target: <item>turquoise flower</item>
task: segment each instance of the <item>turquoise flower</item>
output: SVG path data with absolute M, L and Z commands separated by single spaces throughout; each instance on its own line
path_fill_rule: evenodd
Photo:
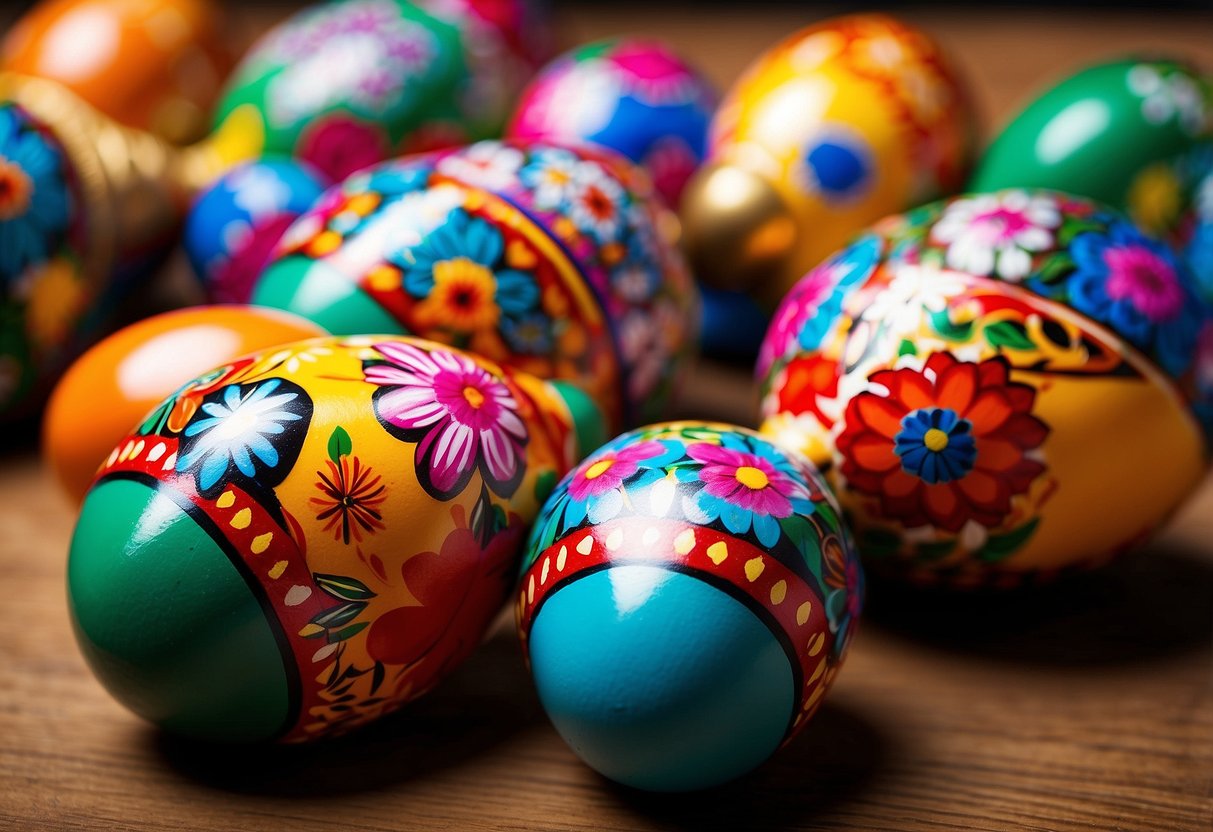
M 0 108 L 0 283 L 9 284 L 28 268 L 45 262 L 64 237 L 70 219 L 71 199 L 64 178 L 64 161 L 61 150 L 35 129 L 24 112 L 11 104 Z
M 501 232 L 486 220 L 472 216 L 462 209 L 458 208 L 450 212 L 445 222 L 426 235 L 420 243 L 395 254 L 390 259 L 404 271 L 403 286 L 410 294 L 418 298 L 427 298 L 435 287 L 435 268 L 450 261 L 466 261 L 491 271 L 495 284 L 494 301 L 504 315 L 518 318 L 536 309 L 540 293 L 534 277 L 526 272 L 502 267 L 505 244 Z
M 199 491 L 205 492 L 228 480 L 231 468 L 250 479 L 257 477 L 259 469 L 275 469 L 283 458 L 277 445 L 286 438 L 287 426 L 304 418 L 298 411 L 302 405 L 311 405 L 301 399 L 301 391 L 275 393 L 284 382 L 280 379 L 272 379 L 259 385 L 229 385 L 201 405 L 200 412 L 205 418 L 197 417 L 185 428 L 176 468 L 179 473 L 194 470 Z M 292 456 L 297 454 L 302 437 L 292 443 Z

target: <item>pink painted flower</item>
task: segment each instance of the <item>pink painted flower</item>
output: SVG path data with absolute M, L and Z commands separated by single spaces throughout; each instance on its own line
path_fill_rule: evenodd
M 390 150 L 387 140 L 380 128 L 355 119 L 339 116 L 320 119 L 311 125 L 301 137 L 297 153 L 301 159 L 311 164 L 333 181 L 340 181 L 355 171 L 381 161 L 389 156 Z
M 1153 251 L 1144 247 L 1109 248 L 1103 253 L 1108 270 L 1106 290 L 1108 297 L 1114 301 L 1126 299 L 1152 322 L 1168 322 L 1177 316 L 1184 302 L 1184 294 L 1173 266 Z
M 639 98 L 647 103 L 658 105 L 679 105 L 694 100 L 701 86 L 690 68 L 664 46 L 658 43 L 636 40 L 628 40 L 620 43 L 611 54 L 611 60 L 625 76 Z
M 796 284 L 781 303 L 772 319 L 760 349 L 757 365 L 757 376 L 764 377 L 776 361 L 788 353 L 797 344 L 801 328 L 816 315 L 818 309 L 829 296 L 837 283 L 836 272 L 842 265 L 828 262 L 813 270 Z
M 528 437 L 526 427 L 518 413 L 518 405 L 509 388 L 498 378 L 466 356 L 439 348 L 428 351 L 408 343 L 382 342 L 374 347 L 387 361 L 366 366 L 365 381 L 382 387 L 374 396 L 376 413 L 387 429 L 406 441 L 418 442 L 416 454 L 418 476 L 423 488 L 440 499 L 450 499 L 464 488 L 478 467 L 489 488 L 501 496 L 509 496 L 517 488 L 525 470 L 524 449 Z
M 620 487 L 624 481 L 635 474 L 643 461 L 653 458 L 663 453 L 665 449 L 659 441 L 650 440 L 629 446 L 605 451 L 583 464 L 573 475 L 568 487 L 569 494 L 574 500 L 584 501 Z
M 997 194 L 981 195 L 952 202 L 930 232 L 934 241 L 947 244 L 946 262 L 949 267 L 980 276 L 994 275 L 1008 281 L 1019 282 L 1031 272 L 1033 254 L 1047 249 L 1054 244 L 1054 230 L 1061 225 L 1061 214 L 1055 198 L 1045 195 L 1033 195 L 1021 190 L 1012 190 Z
M 704 465 L 698 474 L 704 483 L 704 491 L 713 497 L 758 515 L 774 517 L 788 517 L 793 511 L 792 499 L 807 499 L 807 492 L 785 473 L 779 470 L 768 460 L 760 456 L 707 443 L 694 443 L 687 447 L 687 455 Z

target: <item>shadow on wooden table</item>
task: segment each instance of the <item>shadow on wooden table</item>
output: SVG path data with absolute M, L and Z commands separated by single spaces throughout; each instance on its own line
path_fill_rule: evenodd
M 863 714 L 833 701 L 826 701 L 800 736 L 754 772 L 729 784 L 706 791 L 677 794 L 663 794 L 638 791 L 601 778 L 603 788 L 612 793 L 622 806 L 659 826 L 672 829 L 724 829 L 771 830 L 803 825 L 843 804 L 862 804 L 864 794 L 877 791 L 888 761 L 895 753 L 889 736 Z
M 210 787 L 236 793 L 323 799 L 422 779 L 475 756 L 521 732 L 546 723 L 512 633 L 501 630 L 432 693 L 396 713 L 346 737 L 303 746 L 219 746 L 185 740 L 154 729 L 148 732 L 155 751 L 177 772 Z
M 1054 584 L 1003 592 L 947 592 L 939 590 L 915 590 L 876 580 L 871 582 L 864 625 L 880 629 L 885 634 L 918 642 L 934 648 L 977 655 L 985 658 L 1050 666 L 1105 666 L 1150 661 L 1213 647 L 1213 564 L 1207 556 L 1166 543 L 1156 543 L 1092 572 L 1071 576 Z

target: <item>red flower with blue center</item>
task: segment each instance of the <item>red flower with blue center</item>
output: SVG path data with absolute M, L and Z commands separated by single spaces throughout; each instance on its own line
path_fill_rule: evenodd
M 850 400 L 845 413 L 845 427 L 837 443 L 848 488 L 878 498 L 881 515 L 911 528 L 929 525 L 955 534 L 971 519 L 989 528 L 999 526 L 1011 510 L 1011 498 L 1027 491 L 1032 482 L 1044 472 L 1046 466 L 1028 454 L 1042 445 L 1050 429 L 1031 412 L 1037 392 L 1031 386 L 1009 381 L 1009 365 L 999 357 L 979 363 L 961 362 L 946 352 L 932 354 L 921 371 L 910 368 L 877 371 L 869 379 L 873 386 L 888 392 L 864 391 Z

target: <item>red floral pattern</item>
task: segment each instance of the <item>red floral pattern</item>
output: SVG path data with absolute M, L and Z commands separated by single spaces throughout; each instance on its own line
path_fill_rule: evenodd
M 978 363 L 962 362 L 947 353 L 934 353 L 921 371 L 910 368 L 877 371 L 868 381 L 887 390 L 887 395 L 868 390 L 851 399 L 845 412 L 845 427 L 836 444 L 843 460 L 840 468 L 851 489 L 877 498 L 881 514 L 910 528 L 929 525 L 956 533 L 971 519 L 991 529 L 1000 525 L 1011 510 L 1011 497 L 1026 492 L 1032 482 L 1046 470 L 1044 465 L 1026 453 L 1041 446 L 1049 432 L 1047 425 L 1031 413 L 1037 391 L 1028 385 L 1008 381 L 1009 364 L 999 357 Z M 933 481 L 908 469 L 898 450 L 898 436 L 904 436 L 911 416 L 933 411 L 949 411 L 965 423 L 977 451 L 963 472 Z

